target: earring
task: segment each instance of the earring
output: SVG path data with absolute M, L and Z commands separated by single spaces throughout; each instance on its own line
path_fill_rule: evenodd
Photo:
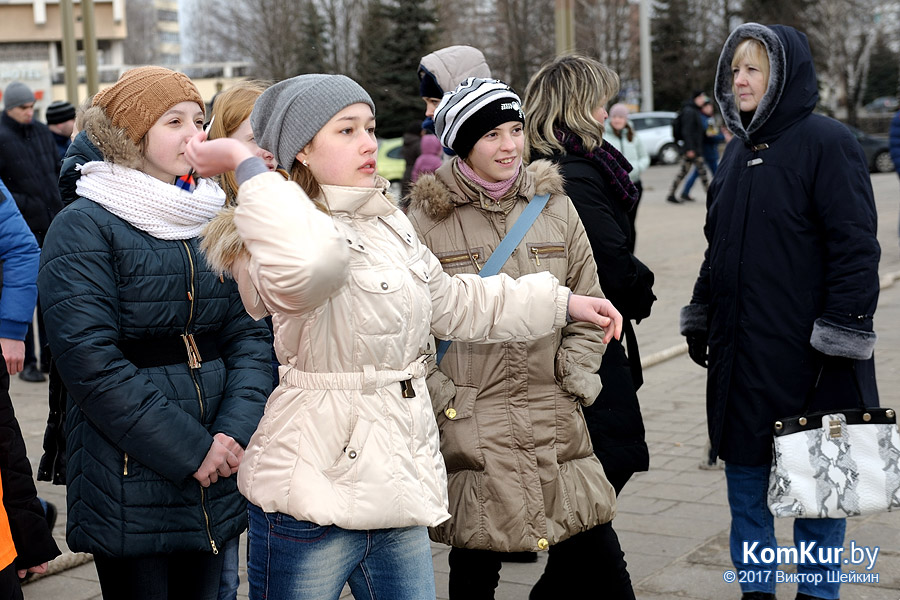
M 308 168 L 309 166 L 308 162 L 305 159 L 301 161 L 301 163 L 303 166 Z

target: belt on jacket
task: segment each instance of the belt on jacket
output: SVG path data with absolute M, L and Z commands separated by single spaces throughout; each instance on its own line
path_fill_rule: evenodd
M 214 334 L 209 333 L 189 334 L 168 338 L 150 338 L 122 340 L 118 342 L 118 346 L 128 360 L 139 368 L 146 368 L 173 365 L 186 363 L 193 369 L 199 368 L 202 362 L 217 359 L 220 355 Z
M 375 365 L 364 365 L 362 372 L 317 373 L 301 371 L 291 366 L 279 365 L 280 382 L 293 387 L 308 389 L 333 390 L 360 390 L 364 393 L 373 393 L 377 389 L 399 382 L 401 386 L 401 391 L 404 398 L 415 398 L 415 392 L 411 383 L 411 379 L 422 378 L 426 375 L 425 355 L 407 365 L 403 370 L 376 370 Z

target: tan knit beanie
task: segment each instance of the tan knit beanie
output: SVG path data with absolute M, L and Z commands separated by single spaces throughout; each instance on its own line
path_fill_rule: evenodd
M 184 101 L 196 102 L 205 111 L 205 104 L 195 85 L 186 75 L 159 66 L 146 66 L 127 70 L 114 85 L 99 92 L 94 96 L 92 105 L 102 107 L 115 126 L 123 128 L 131 140 L 137 144 L 162 115 L 173 106 Z

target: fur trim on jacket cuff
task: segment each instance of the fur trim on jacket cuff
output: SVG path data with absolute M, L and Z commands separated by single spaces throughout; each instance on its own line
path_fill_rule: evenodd
M 877 337 L 874 332 L 857 330 L 835 324 L 820 318 L 815 321 L 810 340 L 812 347 L 826 355 L 848 358 L 856 360 L 867 360 L 872 357 Z
M 685 336 L 693 334 L 707 334 L 708 326 L 708 306 L 705 304 L 690 304 L 683 307 L 680 312 L 680 333 Z

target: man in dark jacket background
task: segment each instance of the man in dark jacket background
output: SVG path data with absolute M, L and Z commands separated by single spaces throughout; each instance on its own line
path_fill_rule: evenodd
M 705 138 L 705 128 L 702 116 L 701 109 L 710 100 L 705 92 L 699 90 L 692 93 L 692 99 L 684 104 L 680 112 L 680 125 L 683 144 L 683 151 L 681 168 L 671 185 L 667 198 L 667 202 L 678 203 L 692 199 L 684 193 L 680 198 L 675 196 L 677 188 L 692 168 L 696 168 L 697 173 L 705 189 L 709 188 L 709 182 L 703 158 L 703 146 Z
M 44 237 L 52 219 L 62 208 L 58 188 L 59 156 L 55 139 L 47 126 L 34 120 L 35 96 L 31 89 L 21 82 L 15 81 L 7 86 L 3 94 L 4 110 L 0 118 L 0 177 L 5 183 L 39 246 L 43 245 Z M 25 366 L 18 376 L 25 381 L 38 382 L 45 380 L 44 373 L 49 371 L 49 352 L 46 348 L 46 339 L 41 312 L 38 307 L 40 350 L 35 350 L 33 326 L 29 325 L 25 340 Z

